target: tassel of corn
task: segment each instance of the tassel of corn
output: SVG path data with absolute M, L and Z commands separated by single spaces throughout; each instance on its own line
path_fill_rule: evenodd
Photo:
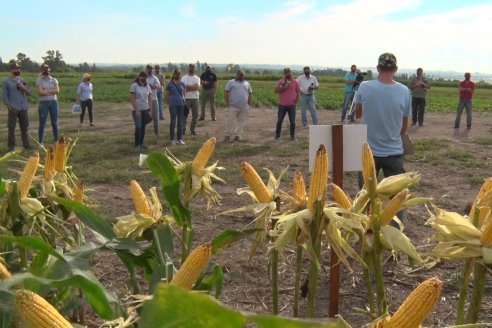
M 434 307 L 440 296 L 442 288 L 442 283 L 438 278 L 434 277 L 422 282 L 407 298 L 394 314 L 389 321 L 389 327 L 408 328 L 418 328 L 426 317 L 428 316 Z
M 325 147 L 322 143 L 317 151 L 313 170 L 310 182 L 308 202 L 308 209 L 313 211 L 315 203 L 319 200 L 323 200 L 325 195 L 326 188 L 328 183 L 328 156 Z
M 33 179 L 37 170 L 39 163 L 39 154 L 36 152 L 30 157 L 26 163 L 24 170 L 19 179 L 18 184 L 19 193 L 21 199 L 27 197 L 28 192 L 31 187 Z
M 380 225 L 383 226 L 389 224 L 398 211 L 400 211 L 403 207 L 403 205 L 408 195 L 409 191 L 408 189 L 404 189 L 392 198 L 390 200 L 381 212 L 380 215 Z
M 84 191 L 84 189 L 83 182 L 79 181 L 76 186 L 75 188 L 74 195 L 74 201 L 81 203 L 83 203 Z
M 204 244 L 195 248 L 189 255 L 170 283 L 174 285 L 182 288 L 187 290 L 191 289 L 193 284 L 199 277 L 205 269 L 211 257 L 211 244 Z
M 49 303 L 43 298 L 30 290 L 18 289 L 15 295 L 15 306 L 21 319 L 28 327 L 45 328 L 72 328 L 72 325 Z
M 58 141 L 56 147 L 55 151 L 55 155 L 54 168 L 56 172 L 63 172 L 65 168 L 65 160 L 67 149 L 67 144 L 65 143 L 65 139 L 63 135 L 62 135 Z
M 250 164 L 246 162 L 241 162 L 241 171 L 242 175 L 246 182 L 253 192 L 257 199 L 259 203 L 267 203 L 272 202 L 273 198 L 272 195 L 265 185 L 256 171 Z
M 8 279 L 11 277 L 12 277 L 12 275 L 5 265 L 3 263 L 1 259 L 0 260 L 0 281 Z
M 216 143 L 216 139 L 217 138 L 213 137 L 209 139 L 208 139 L 202 146 L 196 155 L 192 162 L 192 167 L 194 171 L 199 170 L 203 170 L 205 167 L 208 161 L 212 155 L 215 149 Z
M 346 193 L 337 185 L 331 182 L 330 186 L 332 190 L 332 192 L 333 198 L 338 205 L 342 208 L 346 209 L 350 209 L 352 206 L 352 201 Z
M 44 173 L 44 177 L 45 181 L 50 181 L 52 178 L 55 172 L 54 164 L 55 162 L 55 152 L 53 146 L 50 146 L 47 151 L 45 160 Z
M 489 219 L 485 226 L 481 235 L 480 240 L 482 245 L 488 247 L 492 247 L 492 218 L 489 218 Z
M 307 196 L 304 178 L 303 177 L 299 169 L 296 169 L 293 180 L 293 196 L 296 201 L 300 204 L 305 204 L 306 202 Z
M 374 190 L 377 183 L 377 176 L 375 168 L 375 164 L 373 154 L 369 144 L 364 143 L 362 147 L 362 166 L 363 170 L 362 172 L 365 188 L 367 190 Z
M 132 180 L 130 184 L 130 188 L 131 194 L 137 214 L 141 214 L 146 215 L 153 217 L 153 213 L 146 196 L 144 192 L 139 184 L 136 180 Z

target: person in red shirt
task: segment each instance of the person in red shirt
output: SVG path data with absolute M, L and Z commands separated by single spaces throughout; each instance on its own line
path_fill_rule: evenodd
M 298 101 L 300 92 L 300 86 L 297 80 L 294 79 L 290 68 L 283 69 L 284 77 L 278 81 L 275 87 L 275 93 L 279 93 L 279 100 L 276 129 L 275 134 L 275 140 L 279 140 L 281 131 L 282 124 L 286 114 L 288 114 L 290 126 L 290 138 L 292 141 L 296 141 L 295 132 L 295 123 L 296 105 Z
M 472 115 L 472 98 L 475 91 L 475 83 L 471 81 L 471 74 L 467 72 L 464 76 L 466 80 L 464 80 L 459 83 L 460 97 L 459 103 L 457 109 L 457 113 L 454 126 L 455 130 L 459 128 L 462 111 L 466 106 L 467 118 L 467 129 L 471 129 Z

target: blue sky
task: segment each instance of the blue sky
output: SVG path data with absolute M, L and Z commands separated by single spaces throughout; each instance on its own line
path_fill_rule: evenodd
M 363 0 L 331 1 L 289 0 L 285 1 L 269 0 L 231 1 L 195 0 L 181 1 L 73 0 L 59 1 L 26 0 L 3 2 L 0 23 L 0 57 L 6 62 L 21 52 L 40 63 L 47 50 L 60 50 L 67 63 L 129 63 L 206 62 L 211 63 L 305 65 L 347 68 L 354 63 L 361 67 L 373 68 L 380 53 L 388 51 L 395 53 L 402 69 L 447 70 L 492 73 L 492 47 L 489 42 L 492 31 L 492 1 L 480 0 L 457 1 L 453 0 Z

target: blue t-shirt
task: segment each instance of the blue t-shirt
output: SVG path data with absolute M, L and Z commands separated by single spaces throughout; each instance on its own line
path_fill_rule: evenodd
M 180 82 L 176 84 L 172 81 L 171 81 L 167 84 L 166 89 L 169 93 L 169 105 L 172 106 L 184 106 L 184 101 L 185 87 L 184 83 Z
M 357 75 L 351 71 L 347 73 L 346 74 L 344 80 L 347 81 L 356 81 L 356 79 Z M 354 88 L 353 90 L 353 85 L 349 85 L 345 84 L 345 92 L 355 92 Z
M 383 84 L 378 80 L 364 81 L 359 87 L 354 99 L 355 104 L 362 104 L 363 113 L 362 116 L 362 124 L 367 124 L 367 136 L 368 142 L 374 155 L 380 157 L 403 154 L 403 147 L 400 133 L 401 133 L 403 118 L 411 115 L 411 98 L 409 89 L 401 83 L 396 82 L 392 84 Z

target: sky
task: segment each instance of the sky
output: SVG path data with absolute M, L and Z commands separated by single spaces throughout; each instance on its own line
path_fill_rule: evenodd
M 303 65 L 349 69 L 350 64 L 375 70 L 379 53 L 392 52 L 396 55 L 400 69 L 415 69 L 422 66 L 424 70 L 492 73 L 492 1 L 488 0 L 328 0 L 324 1 L 306 0 L 227 0 L 189 0 L 185 1 L 167 0 L 128 1 L 124 0 L 25 0 L 2 2 L 0 18 L 0 58 L 6 63 L 20 52 L 40 63 L 48 50 L 59 50 L 68 64 L 90 63 L 127 64 L 208 62 L 207 63 Z

